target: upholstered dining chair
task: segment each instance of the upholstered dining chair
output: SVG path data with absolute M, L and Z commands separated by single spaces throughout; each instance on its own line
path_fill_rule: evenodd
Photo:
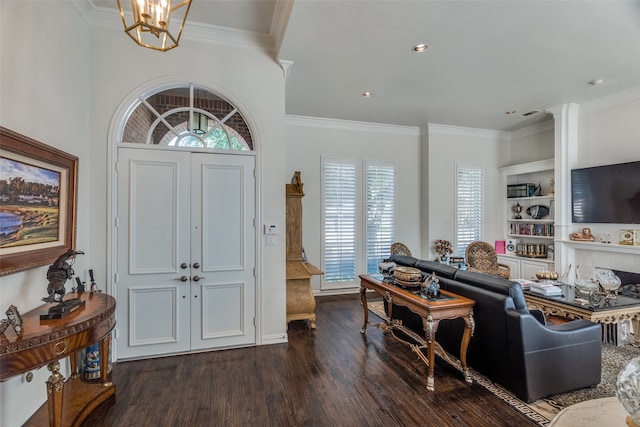
M 493 246 L 488 243 L 481 241 L 476 241 L 471 243 L 467 246 L 465 254 L 468 270 L 481 272 L 490 274 L 508 279 L 510 278 L 510 266 L 498 262 L 497 254 Z
M 402 243 L 398 242 L 396 242 L 391 245 L 390 249 L 390 253 L 393 254 L 401 255 L 412 256 L 412 254 L 410 250 L 407 246 Z

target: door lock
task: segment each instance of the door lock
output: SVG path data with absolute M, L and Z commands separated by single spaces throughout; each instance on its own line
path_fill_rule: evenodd
M 200 265 L 198 262 L 194 262 L 196 263 L 193 263 L 192 267 L 197 269 L 198 267 L 199 269 Z
M 180 267 L 181 269 L 185 269 L 189 267 L 188 263 L 182 262 L 184 263 L 181 263 Z
M 192 280 L 195 282 L 197 282 L 202 279 L 205 279 L 205 277 L 199 276 L 195 275 L 197 276 L 193 276 Z
M 189 278 L 188 277 L 183 275 L 184 276 L 178 277 L 180 278 L 175 278 L 174 280 L 182 282 L 185 282 L 189 280 Z

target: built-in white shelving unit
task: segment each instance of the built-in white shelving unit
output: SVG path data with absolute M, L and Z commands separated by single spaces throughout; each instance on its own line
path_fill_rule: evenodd
M 503 179 L 504 205 L 502 211 L 507 253 L 499 255 L 499 261 L 510 266 L 512 278 L 533 278 L 538 271 L 555 271 L 553 252 L 555 233 L 555 199 L 553 182 L 554 176 L 554 159 L 540 161 L 503 167 L 501 171 Z M 525 197 L 510 197 L 507 190 L 508 185 L 529 184 L 537 187 L 536 195 Z M 536 206 L 542 206 L 548 210 L 547 214 L 538 219 L 534 214 Z M 521 205 L 520 218 L 516 218 L 517 214 L 514 210 L 515 205 Z

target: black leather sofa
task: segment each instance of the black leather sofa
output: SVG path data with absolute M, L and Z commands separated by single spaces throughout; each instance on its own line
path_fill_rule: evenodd
M 597 385 L 601 376 L 601 326 L 586 320 L 575 320 L 559 325 L 546 325 L 542 312 L 528 309 L 521 286 L 515 282 L 482 273 L 460 270 L 444 264 L 400 255 L 393 255 L 389 258 L 397 264 L 418 268 L 425 274 L 437 273 L 441 288 L 477 301 L 474 307 L 475 331 L 468 346 L 467 363 L 475 370 L 511 391 L 522 401 L 531 402 L 546 396 Z M 441 321 L 435 338 L 446 351 L 458 357 L 464 323 L 462 319 Z M 404 307 L 393 305 L 393 317 L 402 321 L 404 325 L 424 337 L 421 318 Z

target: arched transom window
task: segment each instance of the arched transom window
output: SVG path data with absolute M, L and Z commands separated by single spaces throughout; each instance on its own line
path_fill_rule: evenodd
M 166 146 L 203 148 L 212 149 L 253 151 L 253 143 L 248 125 L 236 107 L 221 97 L 207 90 L 191 84 L 163 90 L 145 97 L 139 98 L 126 121 L 122 141 L 126 143 L 147 144 Z

